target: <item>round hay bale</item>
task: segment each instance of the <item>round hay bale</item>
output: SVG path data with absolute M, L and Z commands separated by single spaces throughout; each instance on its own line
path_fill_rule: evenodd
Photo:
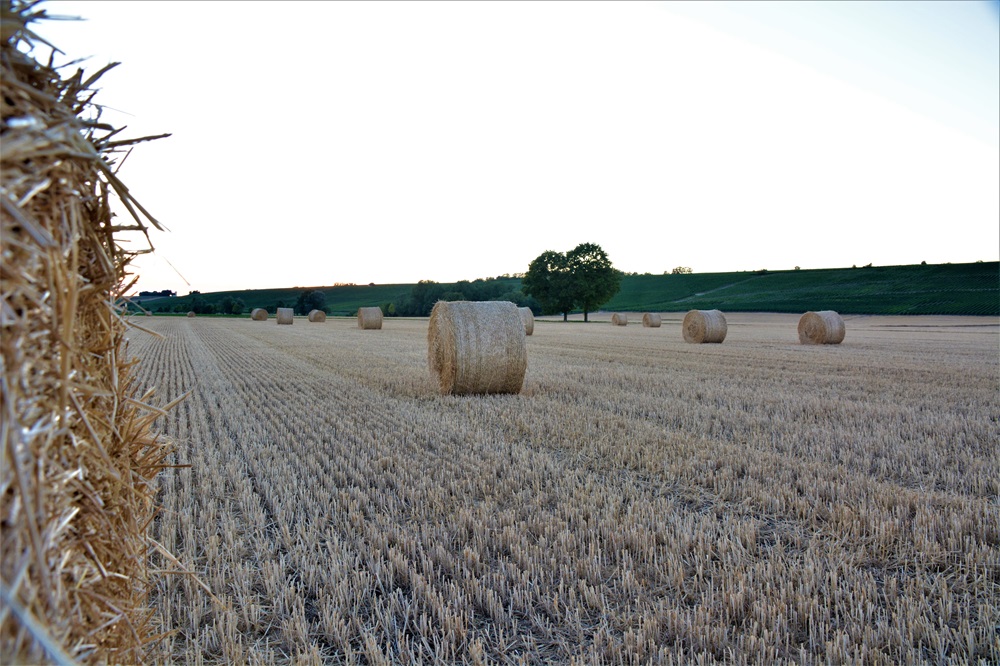
M 523 325 L 524 325 L 525 335 L 529 336 L 533 334 L 534 322 L 534 318 L 533 313 L 529 307 L 519 307 L 518 309 Z
M 186 315 L 187 317 L 192 318 L 196 316 L 196 313 L 192 311 L 188 311 Z
M 722 312 L 718 310 L 691 310 L 685 316 L 682 323 L 682 330 L 684 341 L 691 343 L 723 343 L 727 333 L 727 322 Z
M 323 310 L 313 309 L 308 314 L 308 322 L 326 322 L 326 314 Z
M 843 341 L 846 333 L 844 321 L 836 311 L 809 311 L 802 315 L 798 323 L 798 335 L 801 344 L 838 344 Z
M 358 328 L 365 330 L 381 330 L 383 321 L 383 314 L 380 307 L 361 307 L 358 311 Z
M 473 302 L 465 301 L 451 302 L 439 301 L 434 306 L 430 316 L 428 332 L 428 358 L 431 371 L 438 379 L 441 394 L 515 394 L 520 392 L 527 367 L 527 353 L 525 329 L 516 305 L 506 301 Z
M 268 312 L 263 308 L 254 308 L 251 312 L 251 320 L 256 321 L 266 321 L 268 318 Z
M 644 313 L 642 321 L 644 327 L 661 327 L 662 321 L 661 315 L 654 313 Z
M 289 325 L 293 324 L 293 320 L 294 312 L 293 308 L 277 308 L 276 318 L 279 325 Z
M 626 326 L 628 322 L 627 314 L 621 313 L 614 313 L 612 317 L 611 321 L 613 325 L 620 326 Z

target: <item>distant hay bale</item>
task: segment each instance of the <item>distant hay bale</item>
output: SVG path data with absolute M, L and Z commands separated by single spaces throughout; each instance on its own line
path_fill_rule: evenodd
M 358 328 L 365 330 L 381 330 L 383 322 L 383 315 L 380 307 L 361 307 L 358 311 Z
M 289 325 L 293 324 L 293 318 L 294 312 L 293 308 L 277 308 L 277 324 L 282 325 Z
M 655 313 L 644 313 L 642 321 L 644 327 L 661 327 L 662 319 L 660 315 Z
M 691 343 L 722 343 L 727 335 L 727 322 L 722 312 L 718 310 L 691 310 L 685 316 L 682 323 L 682 330 L 684 341 Z
M 192 318 L 196 316 L 196 313 L 193 311 L 189 311 L 186 315 L 187 317 Z
M 268 312 L 263 308 L 256 308 L 251 311 L 251 320 L 256 321 L 266 321 L 268 318 Z
M 628 322 L 627 314 L 621 313 L 614 313 L 612 317 L 611 321 L 613 325 L 618 326 L 626 326 Z
M 520 307 L 518 310 L 522 321 L 524 325 L 525 335 L 529 336 L 533 334 L 534 322 L 534 318 L 533 313 L 529 307 Z
M 326 314 L 323 310 L 313 309 L 308 314 L 308 322 L 326 322 Z
M 515 394 L 520 392 L 527 367 L 527 353 L 525 328 L 515 303 L 504 301 L 474 302 L 464 301 L 454 302 L 438 301 L 432 309 L 428 331 L 428 358 L 431 371 L 438 379 L 441 394 Z
M 810 311 L 803 314 L 798 323 L 798 336 L 801 344 L 838 344 L 842 342 L 846 335 L 845 323 L 841 316 L 835 311 L 820 311 L 814 312 Z

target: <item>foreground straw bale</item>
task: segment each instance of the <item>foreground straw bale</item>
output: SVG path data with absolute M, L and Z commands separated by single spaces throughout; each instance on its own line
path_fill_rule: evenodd
M 628 322 L 628 318 L 627 314 L 621 313 L 612 314 L 611 323 L 616 326 L 626 326 Z
M 268 314 L 265 308 L 256 308 L 251 311 L 251 320 L 256 321 L 266 321 L 268 318 Z
M 432 310 L 428 330 L 428 358 L 431 371 L 438 378 L 440 393 L 445 394 L 512 394 L 520 392 L 527 367 L 527 352 L 524 326 L 516 305 L 510 302 L 474 302 L 464 301 L 452 302 L 438 301 Z
M 277 315 L 276 313 L 277 324 L 282 325 L 292 325 L 294 320 L 294 310 L 291 308 L 277 308 Z
M 308 322 L 326 322 L 326 313 L 321 310 L 313 309 L 308 314 Z
M 2 552 L 0 567 L 0 664 L 142 662 L 146 644 L 155 631 L 146 598 L 155 579 L 147 561 L 154 546 L 146 531 L 154 515 L 154 480 L 170 450 L 148 430 L 160 410 L 146 409 L 138 393 L 124 335 L 128 326 L 118 305 L 133 283 L 125 269 L 138 251 L 125 252 L 118 232 L 129 230 L 147 234 L 147 223 L 160 228 L 114 175 L 111 158 L 122 147 L 144 140 L 109 139 L 119 131 L 76 116 L 91 113 L 92 86 L 101 73 L 84 82 L 81 71 L 61 80 L 60 72 L 23 53 L 36 40 L 29 23 L 45 16 L 30 4 L 4 1 L 2 8 L 2 216 L 2 268 L 0 272 L 3 453 L 0 468 L 0 509 Z M 108 205 L 113 190 L 132 215 L 132 222 L 114 222 Z
M 810 311 L 803 314 L 798 323 L 798 335 L 801 344 L 839 344 L 844 340 L 846 332 L 845 323 L 841 316 L 836 311 L 820 311 L 814 312 Z
M 525 335 L 529 336 L 533 334 L 534 324 L 534 317 L 530 307 L 520 307 L 518 310 L 524 325 Z
M 361 307 L 358 311 L 358 327 L 364 330 L 378 330 L 382 329 L 383 315 L 380 307 Z
M 685 341 L 691 343 L 722 343 L 726 337 L 728 329 L 725 317 L 720 310 L 691 310 L 685 316 L 682 322 L 682 334 Z
M 644 313 L 642 321 L 644 327 L 661 327 L 662 321 L 661 315 L 654 313 Z

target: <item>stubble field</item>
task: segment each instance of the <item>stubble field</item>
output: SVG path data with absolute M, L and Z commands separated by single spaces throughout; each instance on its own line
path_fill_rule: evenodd
M 661 328 L 613 327 L 600 315 L 590 324 L 535 320 L 523 392 L 512 396 L 440 397 L 427 366 L 427 320 L 386 319 L 383 330 L 359 330 L 353 318 L 289 325 L 233 319 L 143 317 L 138 323 L 163 335 L 129 334 L 141 386 L 156 386 L 160 405 L 190 389 L 192 395 L 158 423 L 177 443 L 176 468 L 164 471 L 155 536 L 179 561 L 161 558 L 164 575 L 154 597 L 166 629 L 177 631 L 162 642 L 162 660 L 184 663 L 802 663 L 1000 663 L 1000 328 L 995 317 L 845 317 L 848 335 L 841 345 L 801 346 L 796 335 L 797 316 L 732 314 L 723 345 L 687 345 L 679 332 L 683 313 L 668 313 Z

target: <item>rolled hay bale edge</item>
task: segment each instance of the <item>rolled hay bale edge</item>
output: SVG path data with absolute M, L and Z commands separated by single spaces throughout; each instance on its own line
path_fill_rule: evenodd
M 321 323 L 326 321 L 326 314 L 323 310 L 313 309 L 308 314 L 308 321 L 316 323 L 317 322 Z
M 192 318 L 196 317 L 196 313 L 193 311 L 189 311 L 186 313 L 186 317 L 191 318 Z
M 533 313 L 529 307 L 519 307 L 518 310 L 525 329 L 525 335 L 530 336 L 533 334 L 534 322 L 534 318 Z
M 479 302 L 461 301 L 453 302 L 439 301 L 433 306 L 428 327 L 428 360 L 431 373 L 437 377 L 440 394 L 515 394 L 520 392 L 527 367 L 527 347 L 524 326 L 516 305 L 512 302 L 498 301 Z
M 654 313 L 646 313 L 643 315 L 642 322 L 644 327 L 661 327 L 662 321 L 661 315 Z
M 254 308 L 251 312 L 250 316 L 251 320 L 256 321 L 266 321 L 268 318 L 268 312 L 263 308 Z
M 32 22 L 47 18 L 34 2 L 8 2 L 3 5 L 3 148 L 0 158 L 4 204 L 0 219 L 0 235 L 4 240 L 4 269 L 0 275 L 4 422 L 0 474 L 3 547 L 0 557 L 2 608 L 0 615 L 0 663 L 144 663 L 156 628 L 148 595 L 164 575 L 148 555 L 161 548 L 147 531 L 156 513 L 156 478 L 171 452 L 171 444 L 150 431 L 153 421 L 177 402 L 155 408 L 141 392 L 125 335 L 129 328 L 122 303 L 136 280 L 129 280 L 131 260 L 153 249 L 134 249 L 134 237 L 123 243 L 120 231 L 140 231 L 149 242 L 149 227 L 163 229 L 116 177 L 115 163 L 134 144 L 158 137 L 123 139 L 115 129 L 93 122 L 95 85 L 103 71 L 88 79 L 70 67 L 64 80 L 54 53 L 49 65 L 32 58 L 36 39 Z M 133 218 L 128 224 L 111 219 L 111 197 L 116 195 Z
M 845 339 L 846 329 L 843 318 L 834 310 L 816 311 L 810 311 L 803 314 L 798 323 L 798 336 L 801 344 L 839 344 Z
M 277 324 L 282 325 L 289 325 L 293 324 L 294 318 L 294 312 L 293 308 L 277 308 L 277 315 L 276 313 Z
M 682 322 L 682 334 L 685 341 L 691 343 L 722 343 L 727 335 L 727 323 L 724 314 L 718 310 L 691 310 L 685 316 Z
M 616 326 L 626 326 L 628 322 L 628 318 L 627 314 L 621 313 L 612 314 L 611 323 Z
M 383 314 L 380 307 L 361 307 L 358 311 L 358 328 L 365 330 L 381 330 L 383 323 Z

